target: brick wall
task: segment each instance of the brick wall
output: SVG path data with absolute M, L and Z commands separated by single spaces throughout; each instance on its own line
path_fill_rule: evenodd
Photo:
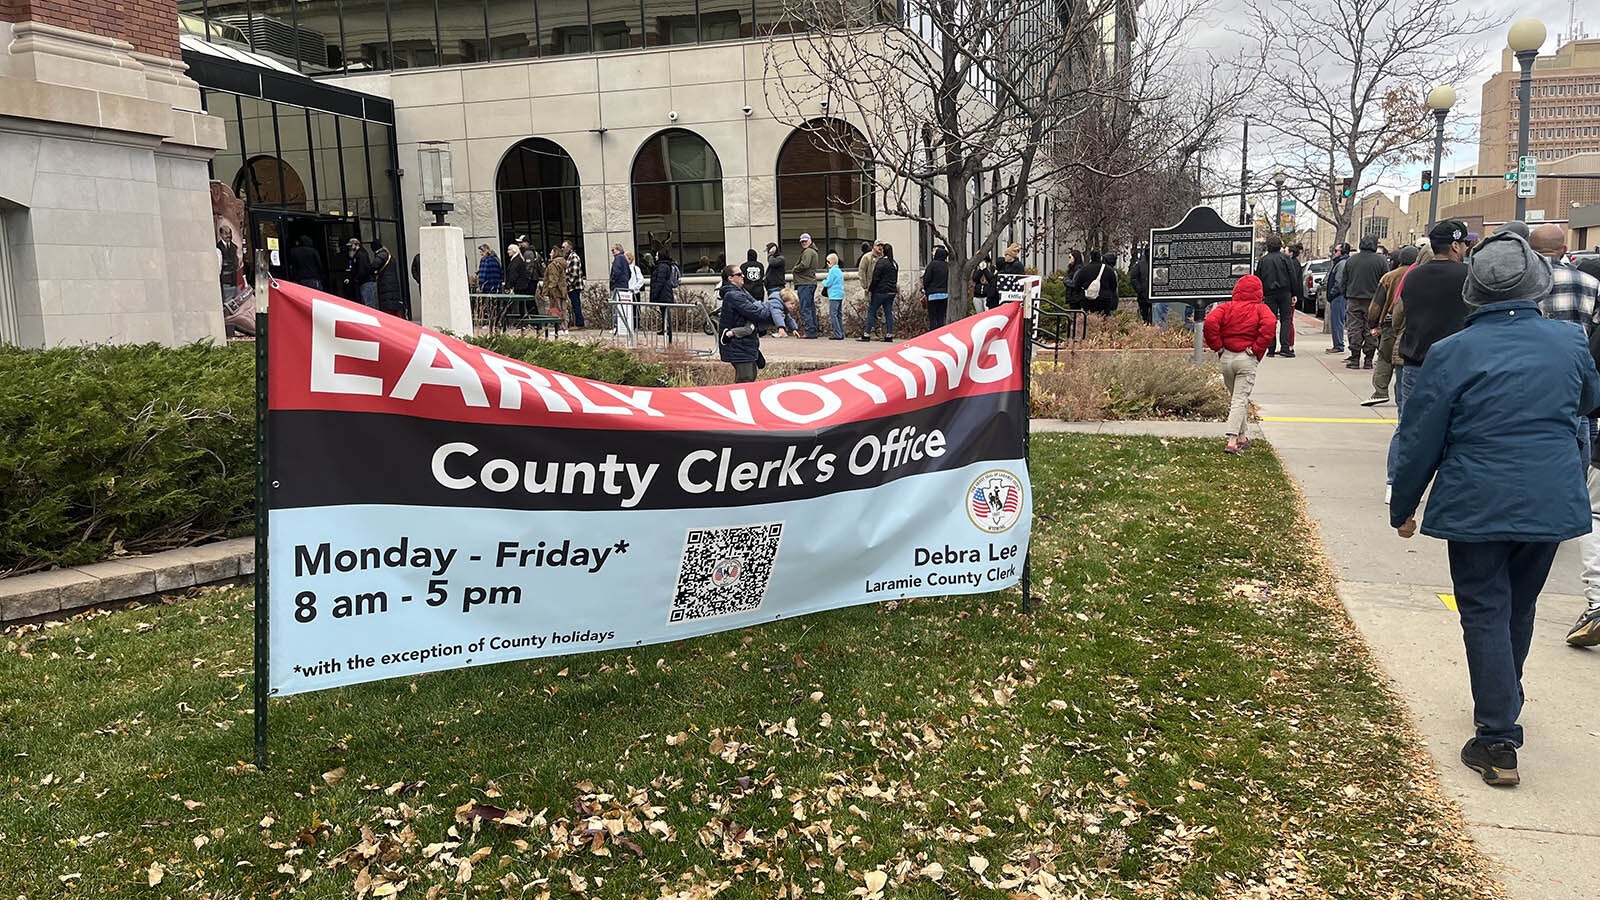
M 0 0 L 0 21 L 18 22 L 30 20 L 101 36 L 129 41 L 139 52 L 176 59 L 180 57 L 178 38 L 176 0 Z

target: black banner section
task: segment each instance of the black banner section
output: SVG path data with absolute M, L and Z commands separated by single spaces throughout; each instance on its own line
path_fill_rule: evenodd
M 911 475 L 957 469 L 980 460 L 1022 459 L 1025 409 L 1020 391 L 973 396 L 894 416 L 849 423 L 811 433 L 585 430 L 459 423 L 374 413 L 286 410 L 271 412 L 273 509 L 368 504 L 538 510 L 595 510 L 735 507 L 810 498 L 873 487 Z

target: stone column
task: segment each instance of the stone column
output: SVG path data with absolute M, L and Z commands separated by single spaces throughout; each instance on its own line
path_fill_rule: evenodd
M 447 331 L 460 336 L 472 335 L 472 321 L 464 250 L 464 233 L 461 228 L 449 225 L 437 226 L 427 225 L 419 229 L 421 284 L 421 294 L 417 312 L 419 322 L 425 327 Z

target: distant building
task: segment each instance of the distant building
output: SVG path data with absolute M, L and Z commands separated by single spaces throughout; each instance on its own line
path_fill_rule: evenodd
M 1578 39 L 1559 47 L 1554 54 L 1536 58 L 1531 79 L 1529 154 L 1538 157 L 1541 166 L 1580 153 L 1600 153 L 1600 39 Z M 1490 77 L 1482 89 L 1482 116 L 1479 145 L 1478 172 L 1485 174 L 1495 174 L 1516 169 L 1520 108 L 1517 95 L 1521 74 L 1511 50 L 1502 50 L 1501 71 Z
M 1566 223 L 1571 208 L 1600 203 L 1600 152 L 1586 152 L 1568 156 L 1559 161 L 1540 165 L 1536 196 L 1526 201 L 1527 217 L 1530 221 Z M 1514 218 L 1516 199 L 1515 183 L 1488 179 L 1477 179 L 1477 196 L 1464 196 L 1461 201 L 1446 207 L 1441 196 L 1440 217 L 1457 219 L 1490 227 Z M 1542 177 L 1548 175 L 1592 175 L 1596 178 L 1564 179 Z

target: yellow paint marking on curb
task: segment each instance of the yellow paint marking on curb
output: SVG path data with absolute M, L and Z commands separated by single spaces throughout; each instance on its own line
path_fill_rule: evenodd
M 1437 595 L 1445 606 L 1452 611 L 1458 611 L 1455 595 L 1442 593 Z
M 1376 418 L 1331 418 L 1309 417 L 1285 417 L 1263 416 L 1260 421 L 1273 422 L 1298 423 L 1364 424 L 1377 424 L 1393 426 L 1397 424 L 1395 420 Z

